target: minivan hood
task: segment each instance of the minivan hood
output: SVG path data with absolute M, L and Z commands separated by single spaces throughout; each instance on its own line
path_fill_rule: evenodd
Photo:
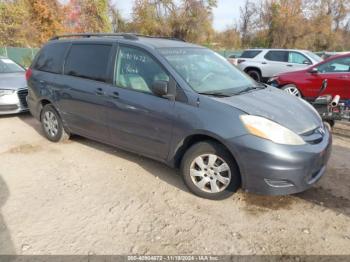
M 321 119 L 315 110 L 312 109 L 310 105 L 300 99 L 275 88 L 268 87 L 264 89 L 225 98 L 215 98 L 221 102 L 229 105 L 247 113 L 247 114 L 264 117 L 278 123 L 283 126 L 293 131 L 298 134 L 302 134 L 315 129 L 321 125 Z
M 25 77 L 25 72 L 20 72 L 16 73 L 0 73 L 0 89 L 8 89 L 15 90 L 22 89 L 27 87 L 27 85 Z

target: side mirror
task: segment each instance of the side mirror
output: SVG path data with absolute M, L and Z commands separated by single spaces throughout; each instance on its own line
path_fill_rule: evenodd
M 168 83 L 167 81 L 157 80 L 156 82 L 155 80 L 152 86 L 152 90 L 155 95 L 162 97 L 162 96 L 166 96 L 168 93 Z
M 318 74 L 319 70 L 318 72 L 318 68 L 314 67 L 310 69 L 309 73 L 314 74 Z
M 307 60 L 306 60 L 302 63 L 305 65 L 311 65 L 311 62 Z

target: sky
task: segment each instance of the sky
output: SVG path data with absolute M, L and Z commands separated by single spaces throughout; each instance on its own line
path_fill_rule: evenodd
M 239 18 L 240 7 L 244 4 L 245 0 L 218 0 L 218 7 L 213 10 L 214 16 L 214 23 L 213 25 L 216 30 L 221 31 L 225 29 L 229 26 L 231 26 L 237 22 L 238 22 Z M 132 8 L 133 0 L 114 0 L 116 6 L 121 12 L 123 17 L 127 19 L 131 17 Z

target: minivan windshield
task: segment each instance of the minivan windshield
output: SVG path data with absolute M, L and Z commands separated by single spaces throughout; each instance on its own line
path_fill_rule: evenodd
M 266 87 L 261 84 L 259 84 L 231 64 L 224 58 L 218 54 L 208 49 L 202 48 L 161 48 L 159 51 L 188 84 L 194 90 L 198 93 L 204 94 L 223 95 L 232 95 L 259 88 Z
M 306 54 L 310 57 L 315 61 L 318 63 L 324 60 L 321 58 L 321 57 L 314 53 L 310 51 L 306 51 Z
M 6 58 L 0 58 L 0 74 L 3 73 L 13 73 L 24 72 L 25 70 L 14 62 L 14 61 L 11 60 Z

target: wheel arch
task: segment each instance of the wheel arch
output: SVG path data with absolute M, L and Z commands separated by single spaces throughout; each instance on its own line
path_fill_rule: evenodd
M 260 68 L 253 66 L 249 66 L 243 70 L 245 71 L 243 72 L 248 73 L 248 71 L 254 70 L 259 72 L 262 77 L 262 72 Z
M 39 118 L 41 117 L 42 111 L 45 106 L 49 104 L 53 105 L 52 104 L 52 103 L 49 99 L 45 98 L 43 98 L 39 101 L 38 105 L 39 109 L 38 107 Z
M 42 98 L 39 102 L 39 106 L 38 113 L 39 120 L 40 120 L 43 108 L 47 105 L 52 105 L 61 119 L 61 120 L 66 131 L 67 132 L 69 133 L 70 131 L 69 127 L 64 118 L 63 119 L 60 111 L 54 104 L 51 100 L 46 98 Z
M 235 155 L 223 141 L 219 138 L 214 135 L 210 134 L 202 133 L 195 133 L 197 134 L 192 134 L 183 139 L 176 148 L 171 161 L 172 165 L 176 168 L 179 168 L 181 164 L 183 157 L 187 150 L 197 143 L 205 141 L 211 141 L 216 143 L 220 145 L 226 150 L 229 152 L 232 157 L 233 160 L 237 166 L 239 172 L 242 180 L 241 169 L 239 163 L 237 160 L 238 159 Z

